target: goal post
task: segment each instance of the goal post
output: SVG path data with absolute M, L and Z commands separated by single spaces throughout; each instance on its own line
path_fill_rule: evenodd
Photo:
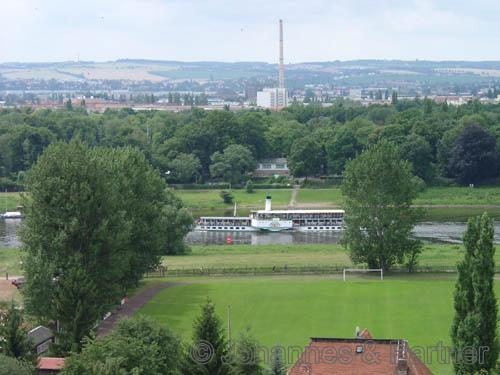
M 380 280 L 383 280 L 383 269 L 363 269 L 359 268 L 357 269 L 343 269 L 343 281 L 346 281 L 346 276 L 348 272 L 356 273 L 379 272 L 380 274 Z

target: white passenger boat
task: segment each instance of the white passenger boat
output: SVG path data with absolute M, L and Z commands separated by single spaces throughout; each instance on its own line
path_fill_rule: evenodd
M 195 230 L 208 231 L 256 231 L 260 230 L 273 232 L 290 230 L 299 231 L 341 231 L 343 228 L 343 223 L 345 211 L 341 210 L 272 210 L 271 201 L 271 197 L 267 196 L 264 210 L 252 211 L 249 217 L 201 217 L 197 220 Z
M 8 211 L 3 214 L 0 214 L 0 218 L 5 219 L 21 219 L 23 216 L 21 212 L 19 211 Z

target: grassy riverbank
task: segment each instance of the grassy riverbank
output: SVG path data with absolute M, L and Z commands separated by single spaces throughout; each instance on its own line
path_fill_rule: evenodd
M 192 252 L 187 255 L 163 257 L 163 264 L 167 265 L 169 270 L 224 268 L 240 269 L 251 268 L 273 267 L 282 268 L 286 265 L 288 267 L 337 267 L 341 268 L 353 266 L 348 254 L 343 246 L 334 244 L 317 244 L 283 245 L 275 244 L 271 245 L 224 245 L 192 246 Z M 458 260 L 463 257 L 463 246 L 459 245 L 437 244 L 426 244 L 420 258 L 420 266 L 425 268 L 448 269 L 454 269 Z M 19 249 L 0 249 L 0 272 L 15 275 L 21 274 L 21 253 Z M 500 264 L 500 248 L 496 253 L 495 257 L 497 264 Z
M 163 256 L 163 263 L 168 266 L 168 270 L 205 269 L 214 268 L 218 269 L 225 268 L 238 269 L 271 267 L 275 266 L 279 268 L 288 267 L 330 267 L 347 268 L 353 266 L 348 254 L 343 246 L 332 244 L 303 244 L 299 245 L 225 245 L 193 246 L 191 254 L 180 256 Z M 424 246 L 419 265 L 423 268 L 447 269 L 454 270 L 457 262 L 463 257 L 463 247 L 459 245 L 435 244 L 429 244 Z M 500 263 L 500 252 L 496 252 L 496 261 Z
M 16 209 L 20 204 L 20 194 L 16 192 L 0 192 L 0 212 L 17 210 Z

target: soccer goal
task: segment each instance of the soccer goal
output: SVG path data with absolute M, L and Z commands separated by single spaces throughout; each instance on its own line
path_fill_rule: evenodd
M 375 272 L 380 273 L 380 280 L 383 280 L 383 269 L 343 269 L 343 281 L 346 281 L 347 279 L 347 274 L 350 273 L 362 273 Z

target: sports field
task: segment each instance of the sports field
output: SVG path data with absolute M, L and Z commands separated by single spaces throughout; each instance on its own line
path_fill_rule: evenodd
M 368 328 L 375 338 L 404 338 L 409 340 L 410 345 L 431 347 L 439 344 L 450 345 L 449 332 L 453 314 L 452 300 L 454 283 L 453 277 L 425 275 L 388 278 L 383 281 L 357 278 L 343 282 L 339 280 L 316 277 L 291 278 L 287 277 L 270 277 L 226 279 L 200 279 L 190 280 L 194 284 L 177 286 L 163 290 L 141 309 L 140 313 L 150 315 L 175 331 L 186 341 L 191 339 L 192 321 L 199 313 L 199 307 L 209 297 L 215 302 L 219 316 L 226 322 L 227 305 L 231 305 L 231 322 L 233 337 L 249 326 L 262 345 L 269 347 L 278 344 L 285 346 L 303 346 L 307 344 L 309 337 L 353 337 L 355 327 Z M 437 374 L 452 374 L 451 365 L 439 364 L 434 357 L 429 367 Z M 287 358 L 287 362 L 294 362 L 295 358 Z M 499 295 L 498 285 L 495 292 Z

